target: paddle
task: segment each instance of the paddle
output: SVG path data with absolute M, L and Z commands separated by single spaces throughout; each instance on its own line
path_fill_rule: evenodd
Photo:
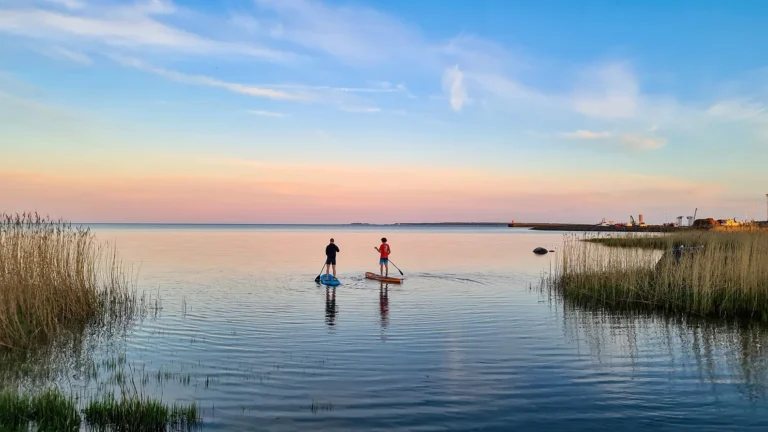
M 399 271 L 402 276 L 404 276 L 404 274 L 390 259 L 389 262 L 390 263 Z
M 389 263 L 390 263 L 400 272 L 401 276 L 404 276 L 404 273 L 397 267 L 395 263 L 391 261 L 391 259 L 390 258 Z M 377 246 L 373 248 L 378 252 L 380 252 L 380 251 Z
M 325 268 L 326 264 L 325 266 L 325 263 L 321 269 L 320 274 L 315 278 L 315 282 L 319 282 L 324 268 Z

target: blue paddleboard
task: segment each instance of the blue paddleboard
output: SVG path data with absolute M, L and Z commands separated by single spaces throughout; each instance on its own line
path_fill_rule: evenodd
M 340 285 L 340 280 L 336 279 L 331 275 L 322 274 L 320 277 L 320 282 L 325 285 L 330 286 L 336 286 Z

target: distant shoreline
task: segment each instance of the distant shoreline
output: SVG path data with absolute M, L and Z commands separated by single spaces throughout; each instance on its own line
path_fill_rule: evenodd
M 624 226 L 569 223 L 552 223 L 548 222 L 536 223 L 480 222 L 416 222 L 383 224 L 367 223 L 313 224 L 275 224 L 241 223 L 127 223 L 100 222 L 98 223 L 73 223 L 73 225 L 92 227 L 102 227 L 169 228 L 256 228 L 346 228 L 367 227 L 374 228 L 423 227 L 445 228 L 449 227 L 458 228 L 515 228 L 536 231 L 587 232 L 622 232 L 669 233 L 697 229 L 693 227 L 677 227 L 666 225 Z M 768 229 L 768 225 L 764 223 L 753 227 L 715 227 L 710 229 L 721 231 L 749 231 L 757 229 Z
M 206 226 L 261 226 L 268 227 L 273 226 L 277 227 L 284 226 L 321 226 L 336 227 L 340 226 L 361 227 L 369 226 L 374 227 L 420 226 L 484 226 L 505 227 L 509 226 L 507 222 L 448 222 L 426 223 L 384 223 L 380 224 L 372 223 L 272 223 L 191 223 L 157 222 L 73 222 L 72 225 L 101 226 Z

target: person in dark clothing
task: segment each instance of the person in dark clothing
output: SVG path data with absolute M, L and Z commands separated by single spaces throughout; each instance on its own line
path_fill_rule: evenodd
M 336 279 L 336 254 L 341 251 L 335 243 L 333 238 L 331 238 L 329 243 L 326 247 L 326 275 L 329 275 L 331 267 L 332 265 L 334 279 Z

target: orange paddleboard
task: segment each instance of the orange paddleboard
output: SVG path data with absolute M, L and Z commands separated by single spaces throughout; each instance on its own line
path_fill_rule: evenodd
M 403 279 L 391 277 L 386 277 L 370 272 L 366 272 L 364 276 L 368 279 L 377 280 L 383 282 L 389 283 L 400 284 L 403 280 Z

